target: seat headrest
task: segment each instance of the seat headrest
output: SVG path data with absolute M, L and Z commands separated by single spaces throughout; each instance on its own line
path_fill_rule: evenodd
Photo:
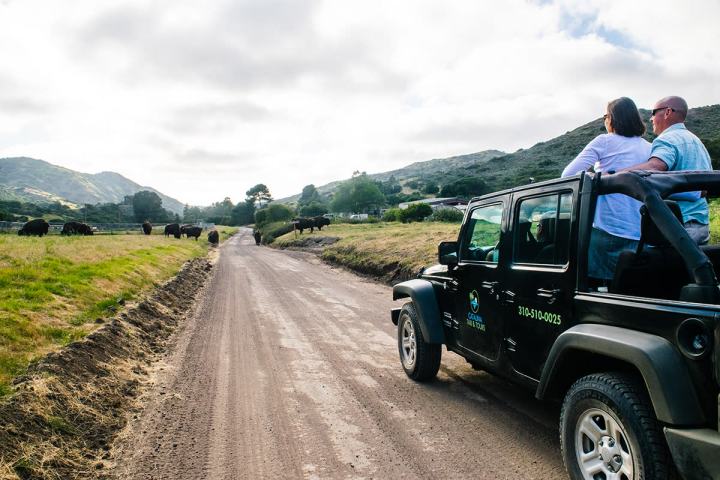
M 644 241 L 645 244 L 659 247 L 669 245 L 669 241 L 665 237 L 656 225 L 649 214 L 646 206 L 644 205 L 640 208 L 641 218 L 641 237 Z M 669 207 L 671 211 L 680 222 L 682 225 L 682 215 L 681 210 L 677 202 L 670 200 L 664 200 L 665 204 Z

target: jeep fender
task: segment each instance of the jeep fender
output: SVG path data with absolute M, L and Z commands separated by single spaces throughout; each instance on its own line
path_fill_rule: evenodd
M 635 366 L 642 376 L 652 402 L 658 421 L 674 425 L 699 425 L 705 423 L 705 417 L 682 356 L 671 343 L 659 336 L 612 326 L 595 324 L 583 324 L 572 327 L 561 334 L 555 342 L 546 361 L 536 393 L 537 399 L 542 399 L 558 378 L 558 373 L 565 359 L 575 351 L 589 352 L 623 361 Z
M 427 343 L 436 344 L 440 344 L 445 343 L 445 338 L 436 297 L 432 283 L 426 280 L 418 279 L 415 279 L 397 284 L 393 288 L 393 300 L 410 297 L 415 307 L 423 337 Z

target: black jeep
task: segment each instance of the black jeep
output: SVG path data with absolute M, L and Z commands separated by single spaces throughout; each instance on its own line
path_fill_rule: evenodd
M 473 199 L 468 207 L 457 242 L 442 242 L 439 246 L 439 264 L 423 270 L 418 278 L 394 286 L 393 299 L 410 297 L 411 301 L 392 311 L 392 320 L 398 327 L 398 345 L 402 365 L 409 378 L 423 382 L 437 376 L 442 346 L 462 356 L 476 368 L 499 374 L 533 390 L 537 398 L 562 400 L 560 438 L 564 463 L 572 479 L 673 479 L 678 472 L 687 479 L 720 479 L 720 436 L 718 429 L 720 369 L 720 290 L 715 272 L 720 268 L 720 246 L 696 246 L 683 227 L 677 204 L 666 198 L 678 192 L 704 191 L 708 197 L 720 196 L 720 172 L 627 172 L 613 175 L 587 174 L 523 186 Z M 598 195 L 625 194 L 642 202 L 641 238 L 637 250 L 621 252 L 612 282 L 603 285 L 587 276 L 588 246 Z

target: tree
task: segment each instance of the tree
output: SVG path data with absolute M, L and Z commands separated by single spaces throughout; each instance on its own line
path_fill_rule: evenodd
M 298 200 L 298 205 L 300 206 L 309 204 L 313 202 L 321 202 L 319 193 L 313 184 L 309 184 L 303 188 L 300 198 Z
M 312 217 L 322 215 L 329 212 L 327 206 L 323 203 L 316 201 L 303 205 L 298 208 L 298 214 L 303 217 Z
M 246 200 L 252 199 L 255 206 L 262 206 L 272 201 L 273 199 L 267 186 L 263 184 L 257 184 L 246 192 Z
M 255 215 L 256 224 L 265 224 L 275 222 L 290 220 L 294 215 L 293 210 L 282 204 L 270 204 L 269 206 L 256 212 Z
M 332 202 L 332 210 L 336 212 L 347 212 L 366 213 L 369 209 L 377 208 L 384 204 L 385 199 L 376 182 L 363 173 L 363 174 L 354 175 L 351 179 L 340 184 L 336 191 L 335 195 Z
M 443 186 L 440 193 L 440 197 L 458 197 L 469 198 L 487 193 L 488 188 L 484 181 L 478 177 L 467 177 Z
M 239 203 L 232 209 L 231 215 L 231 219 L 230 224 L 236 226 L 241 225 L 245 225 L 253 223 L 255 214 L 255 210 L 254 201 L 245 200 L 247 201 Z
M 432 183 L 428 183 L 423 187 L 422 192 L 426 194 L 433 195 L 437 194 L 439 192 L 439 188 L 437 184 Z
M 168 217 L 167 213 L 162 207 L 162 201 L 157 193 L 149 191 L 140 191 L 133 196 L 132 203 L 135 220 L 140 223 L 146 220 L 155 221 L 165 221 Z

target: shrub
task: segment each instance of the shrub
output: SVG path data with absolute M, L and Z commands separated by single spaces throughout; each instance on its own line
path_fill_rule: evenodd
M 382 220 L 388 222 L 399 221 L 400 217 L 401 210 L 398 208 L 389 208 L 383 215 Z
M 432 208 L 428 205 L 424 203 L 420 203 L 411 205 L 407 208 L 400 211 L 399 218 L 403 223 L 407 223 L 415 221 L 422 221 L 426 217 L 430 216 L 433 212 Z
M 270 223 L 290 220 L 294 215 L 294 211 L 285 205 L 272 203 L 263 209 L 256 211 L 255 216 L 255 222 L 259 225 Z
M 455 208 L 439 208 L 435 210 L 429 219 L 432 221 L 454 223 L 458 223 L 462 222 L 464 216 L 463 212 Z

